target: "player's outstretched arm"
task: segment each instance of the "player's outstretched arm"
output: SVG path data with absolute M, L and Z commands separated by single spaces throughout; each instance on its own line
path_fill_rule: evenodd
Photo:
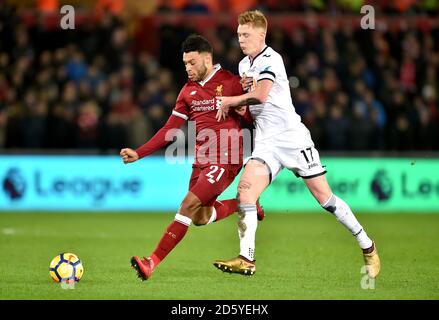
M 186 121 L 186 120 L 178 116 L 172 114 L 164 126 L 147 142 L 135 150 L 128 148 L 122 149 L 120 154 L 125 164 L 126 163 L 130 163 L 149 155 L 153 153 L 170 143 L 176 134 L 177 133 L 176 129 L 180 128 Z
M 126 164 L 134 162 L 138 160 L 139 158 L 139 156 L 136 151 L 130 148 L 123 148 L 125 149 L 121 149 L 120 154 L 124 163 Z

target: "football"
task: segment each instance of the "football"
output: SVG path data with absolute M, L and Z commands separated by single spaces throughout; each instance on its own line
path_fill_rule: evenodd
M 71 283 L 80 281 L 82 277 L 84 269 L 81 261 L 78 256 L 72 253 L 61 253 L 53 258 L 51 262 L 50 261 L 49 273 L 52 279 L 56 282 L 64 282 Z

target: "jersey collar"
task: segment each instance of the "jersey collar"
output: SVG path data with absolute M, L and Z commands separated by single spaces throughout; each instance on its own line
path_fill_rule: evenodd
M 253 63 L 256 59 L 257 58 L 262 54 L 263 54 L 268 48 L 267 44 L 262 51 L 256 55 L 253 59 L 249 56 L 248 56 L 250 63 L 251 67 Z
M 202 86 L 204 86 L 217 72 L 217 71 L 221 69 L 221 65 L 219 64 L 215 64 L 213 67 L 213 72 L 204 80 L 197 82 Z

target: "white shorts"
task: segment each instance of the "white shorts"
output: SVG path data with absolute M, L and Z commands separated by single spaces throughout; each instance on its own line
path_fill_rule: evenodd
M 287 146 L 283 143 L 276 143 L 277 138 L 261 143 L 255 142 L 255 147 L 251 157 L 247 160 L 254 159 L 266 163 L 270 171 L 271 181 L 274 181 L 277 176 L 284 167 L 292 171 L 296 176 L 306 179 L 312 178 L 326 173 L 326 169 L 322 165 L 320 161 L 319 152 L 314 148 L 312 140 L 308 147 L 304 147 L 296 148 Z

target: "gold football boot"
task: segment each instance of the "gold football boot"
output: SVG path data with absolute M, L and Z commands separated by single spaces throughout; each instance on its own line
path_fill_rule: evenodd
M 380 260 L 376 247 L 375 243 L 373 241 L 373 250 L 369 253 L 364 253 L 363 251 L 363 255 L 367 273 L 370 278 L 376 278 L 378 275 L 380 271 Z
M 251 262 L 244 258 L 240 256 L 239 256 L 229 260 L 218 260 L 214 261 L 213 265 L 224 272 L 232 273 L 236 273 L 250 276 L 254 274 L 256 270 L 255 261 Z

